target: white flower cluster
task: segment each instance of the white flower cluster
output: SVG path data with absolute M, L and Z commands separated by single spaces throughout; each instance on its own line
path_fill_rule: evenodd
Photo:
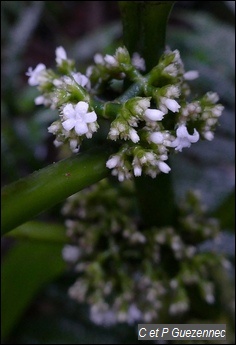
M 186 100 L 186 95 L 191 93 L 187 82 L 198 77 L 198 71 L 190 71 L 186 72 L 178 50 L 166 51 L 160 59 L 157 65 L 146 75 L 140 73 L 145 70 L 145 61 L 136 52 L 131 59 L 126 47 L 119 47 L 113 55 L 107 55 L 96 54 L 94 58 L 95 65 L 87 67 L 86 76 L 76 71 L 73 61 L 67 58 L 67 54 L 63 47 L 57 47 L 56 52 L 56 62 L 58 73 L 48 69 L 41 63 L 34 69 L 30 68 L 26 74 L 29 78 L 29 84 L 37 87 L 42 94 L 34 100 L 37 105 L 43 104 L 59 111 L 59 119 L 48 126 L 48 131 L 56 136 L 54 143 L 57 147 L 67 142 L 72 152 L 77 153 L 84 138 L 90 139 L 99 127 L 97 120 L 100 115 L 110 121 L 110 128 L 106 139 L 119 143 L 120 147 L 118 151 L 107 160 L 106 165 L 120 181 L 145 174 L 155 178 L 160 172 L 167 173 L 171 170 L 167 162 L 170 153 L 179 152 L 197 142 L 201 138 L 209 140 L 213 139 L 216 126 L 224 108 L 218 101 L 218 94 L 211 92 L 191 102 Z M 109 90 L 114 91 L 111 85 L 116 81 L 125 81 L 135 83 L 134 93 L 125 94 L 124 86 L 119 96 L 112 101 L 104 101 Z M 114 117 L 114 111 L 108 112 L 113 107 L 117 110 Z
M 61 145 L 65 142 L 68 142 L 71 150 L 75 153 L 79 152 L 80 145 L 84 136 L 91 138 L 94 132 L 98 130 L 97 115 L 91 107 L 89 103 L 89 98 L 86 92 L 90 87 L 90 83 L 88 77 L 75 71 L 73 67 L 73 61 L 68 59 L 66 51 L 63 47 L 58 47 L 56 50 L 56 64 L 60 73 L 60 69 L 68 71 L 67 74 L 55 74 L 52 70 L 47 70 L 45 64 L 38 64 L 35 69 L 29 68 L 26 74 L 29 78 L 29 85 L 38 87 L 38 88 L 43 94 L 35 99 L 35 103 L 38 105 L 42 104 L 46 106 L 50 106 L 53 109 L 59 108 L 60 118 L 48 127 L 48 131 L 56 136 L 54 143 L 57 147 Z M 74 101 L 75 95 L 83 100 Z
M 140 220 L 133 217 L 135 208 L 134 193 L 134 186 L 132 181 L 126 181 L 116 189 L 108 180 L 104 179 L 97 184 L 74 195 L 67 199 L 62 211 L 66 219 L 67 234 L 70 239 L 70 245 L 65 246 L 62 253 L 64 260 L 75 269 L 79 276 L 69 290 L 69 296 L 80 303 L 88 303 L 90 307 L 90 318 L 95 324 L 109 326 L 119 323 L 125 323 L 132 324 L 140 322 L 154 323 L 158 321 L 158 317 L 164 313 L 172 316 L 182 314 L 189 310 L 192 306 L 189 288 L 194 287 L 199 293 L 198 298 L 210 304 L 214 304 L 214 285 L 210 278 L 211 267 L 217 267 L 224 264 L 225 259 L 217 254 L 203 252 L 200 248 L 201 243 L 219 234 L 219 225 L 215 219 L 208 218 L 205 213 L 206 209 L 201 203 L 199 193 L 189 192 L 183 202 L 179 203 L 178 215 L 180 215 L 175 227 L 171 226 L 144 228 L 140 227 Z M 168 271 L 167 267 L 173 268 Z

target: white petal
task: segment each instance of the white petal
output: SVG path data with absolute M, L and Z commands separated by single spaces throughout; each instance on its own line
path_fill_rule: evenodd
M 87 113 L 88 107 L 89 107 L 88 103 L 84 102 L 85 101 L 80 101 L 80 103 L 79 101 L 75 107 L 75 109 L 76 113 L 83 114 Z
M 75 120 L 73 119 L 68 119 L 63 122 L 62 123 L 63 128 L 67 131 L 70 131 L 75 125 Z
M 95 122 L 97 120 L 97 116 L 95 112 L 93 111 L 94 112 L 90 112 L 85 114 L 81 114 L 81 118 L 82 118 L 84 122 L 89 123 Z
M 87 133 L 88 132 L 88 128 L 87 124 L 83 121 L 76 121 L 75 127 L 75 131 L 78 135 L 82 135 Z
M 67 119 L 75 117 L 75 112 L 74 108 L 72 104 L 67 104 L 63 109 L 63 114 L 65 117 Z
M 74 72 L 73 77 L 77 84 L 81 85 L 83 87 L 87 84 L 89 79 L 86 76 L 79 73 L 75 73 Z
M 184 125 L 180 125 L 177 130 L 176 133 L 178 138 L 184 138 L 188 136 L 189 135 L 187 129 L 188 128 Z
M 196 143 L 199 139 L 199 134 L 195 128 L 194 131 L 194 132 L 191 136 L 189 133 L 188 138 L 191 143 Z

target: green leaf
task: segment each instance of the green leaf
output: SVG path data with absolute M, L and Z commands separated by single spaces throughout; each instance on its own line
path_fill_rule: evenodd
M 2 288 L 1 295 L 2 305 L 1 309 L 2 321 L 2 336 L 4 340 L 7 337 L 13 329 L 41 288 L 58 276 L 65 270 L 66 266 L 61 256 L 62 244 L 54 244 L 26 241 L 17 243 L 5 256 L 2 263 Z
M 53 243 L 63 243 L 61 244 L 68 242 L 68 238 L 66 237 L 66 233 L 64 225 L 51 223 L 35 221 L 31 221 L 24 224 L 16 228 L 4 236 L 6 237 L 10 237 L 22 239 L 27 239 L 29 240 Z
M 31 219 L 42 212 L 64 200 L 64 199 L 90 185 L 106 177 L 109 171 L 106 167 L 106 162 L 112 150 L 108 147 L 91 150 L 85 153 L 80 153 L 35 172 L 30 175 L 2 188 L 2 222 L 1 233 L 3 234 Z
M 233 190 L 213 213 L 213 216 L 217 217 L 221 223 L 221 227 L 228 230 L 235 231 L 235 190 Z

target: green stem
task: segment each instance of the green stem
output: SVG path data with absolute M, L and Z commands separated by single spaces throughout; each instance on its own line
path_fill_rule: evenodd
M 69 158 L 58 162 L 40 170 L 35 172 L 30 175 L 2 188 L 2 212 L 1 233 L 2 235 L 36 216 L 42 212 L 64 200 L 71 195 L 96 182 L 106 177 L 109 171 L 106 167 L 106 162 L 111 152 L 111 148 L 100 148 L 91 150 L 86 153 L 81 153 Z
M 176 211 L 174 200 L 174 193 L 170 174 L 161 173 L 154 179 L 147 176 L 143 176 L 135 178 L 135 184 L 137 193 L 137 197 L 141 213 L 142 213 L 145 226 L 166 226 L 173 225 L 175 221 Z
M 147 72 L 157 64 L 159 59 L 165 48 L 166 28 L 170 13 L 175 1 L 119 1 L 119 5 L 121 13 L 123 26 L 123 40 L 126 47 L 131 55 L 135 52 L 138 52 L 145 59 Z
M 173 1 L 120 1 L 119 4 L 121 12 L 123 27 L 123 37 L 124 43 L 130 54 L 137 52 L 145 59 L 147 72 L 149 72 L 158 62 L 165 49 L 166 29 L 169 16 L 174 3 Z M 175 220 L 175 205 L 173 188 L 171 178 L 171 174 L 160 173 L 155 179 L 145 176 L 135 178 L 135 183 L 139 207 L 142 214 L 144 225 L 149 226 L 160 226 L 173 225 Z M 138 93 L 143 91 L 143 85 L 134 84 L 118 99 L 122 101 L 127 97 L 140 94 Z

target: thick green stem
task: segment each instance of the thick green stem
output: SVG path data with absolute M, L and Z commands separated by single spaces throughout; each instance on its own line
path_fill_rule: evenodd
M 173 1 L 120 1 L 119 4 L 121 12 L 123 27 L 123 37 L 124 43 L 130 54 L 137 52 L 145 59 L 147 72 L 148 72 L 157 64 L 160 57 L 163 53 L 165 49 L 166 29 L 169 16 L 174 3 Z M 175 205 L 173 189 L 171 178 L 171 174 L 160 173 L 155 179 L 145 176 L 135 178 L 135 183 L 139 205 L 143 218 L 144 225 L 149 226 L 164 226 L 173 224 L 175 220 Z M 130 87 L 125 96 L 135 93 L 138 94 L 140 91 L 140 86 L 135 84 Z
M 102 148 L 92 150 L 86 153 L 81 153 L 67 159 L 61 161 L 35 172 L 30 175 L 2 188 L 2 194 L 1 233 L 2 235 L 29 220 L 73 194 L 94 183 L 106 177 L 109 171 L 106 167 L 106 162 L 111 152 L 110 148 Z
M 171 181 L 171 175 L 169 174 L 160 173 L 155 179 L 147 176 L 143 176 L 135 178 L 135 183 L 140 210 L 143 216 L 145 226 L 166 226 L 173 225 L 175 220 L 175 215 L 174 194 Z
M 145 60 L 146 64 L 147 72 L 157 64 L 159 59 L 165 48 L 166 28 L 170 13 L 175 1 L 119 1 L 122 18 L 123 28 L 123 41 L 128 50 L 131 55 L 135 52 L 139 52 Z

